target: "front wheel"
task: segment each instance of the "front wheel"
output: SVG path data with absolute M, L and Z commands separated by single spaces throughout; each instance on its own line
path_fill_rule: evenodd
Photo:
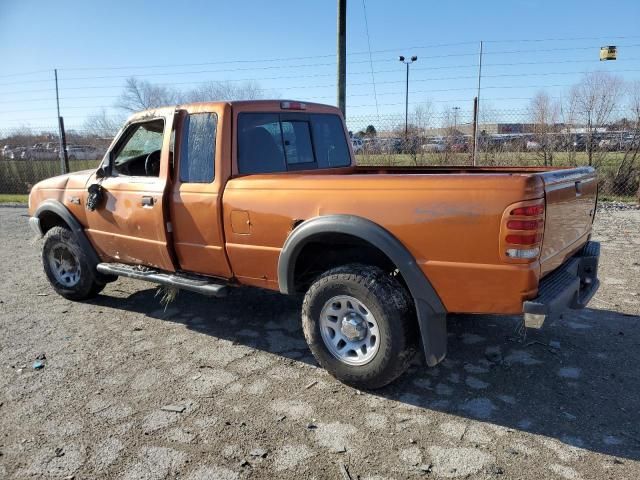
M 328 270 L 314 282 L 306 293 L 303 304 L 302 318 L 305 337 L 314 356 L 321 366 L 338 379 L 357 388 L 370 389 L 381 388 L 399 377 L 408 367 L 417 350 L 417 331 L 414 310 L 411 299 L 404 287 L 396 278 L 376 267 L 357 264 L 352 264 Z
M 45 235 L 42 253 L 43 267 L 51 285 L 58 294 L 70 300 L 84 300 L 95 296 L 104 288 L 105 283 L 97 280 L 95 271 L 73 233 L 67 228 L 57 226 L 50 229 Z

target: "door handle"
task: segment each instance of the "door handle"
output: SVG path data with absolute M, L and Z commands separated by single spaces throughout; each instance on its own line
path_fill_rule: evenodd
M 152 196 L 143 196 L 141 201 L 141 205 L 144 206 L 153 206 L 154 204 L 154 200 Z

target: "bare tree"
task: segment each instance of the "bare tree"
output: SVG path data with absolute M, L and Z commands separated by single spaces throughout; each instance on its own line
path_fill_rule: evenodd
M 178 94 L 173 90 L 159 85 L 155 85 L 147 81 L 139 80 L 135 77 L 131 77 L 126 80 L 124 90 L 115 106 L 129 112 L 134 112 L 178 103 Z
M 178 91 L 160 85 L 156 85 L 146 81 L 131 77 L 126 80 L 124 89 L 115 106 L 129 112 L 134 112 L 151 108 L 182 103 L 210 101 L 245 100 L 251 100 L 265 98 L 265 92 L 257 82 L 247 82 L 239 84 L 234 84 L 230 82 L 208 82 L 186 91 Z
M 230 82 L 212 82 L 201 85 L 179 96 L 181 101 L 186 103 L 191 102 L 214 101 L 247 100 L 251 100 L 260 99 L 265 97 L 265 93 L 258 83 L 254 82 L 247 82 L 240 84 L 234 84 Z
M 429 99 L 417 105 L 414 109 L 414 122 L 417 128 L 424 131 L 429 128 L 431 123 L 433 119 L 434 112 L 434 108 L 433 104 Z
M 539 91 L 532 99 L 530 103 L 529 112 L 533 126 L 534 139 L 536 143 L 534 149 L 537 154 L 542 160 L 544 165 L 553 165 L 553 158 L 556 142 L 557 125 L 559 116 L 559 106 L 545 91 Z
M 122 124 L 124 120 L 120 115 L 109 116 L 104 108 L 101 111 L 88 117 L 84 122 L 83 129 L 87 134 L 102 138 L 108 138 L 114 136 Z
M 605 72 L 591 72 L 584 75 L 579 83 L 572 88 L 570 94 L 570 109 L 575 112 L 576 120 L 584 125 L 588 165 L 598 165 L 602 159 L 604 152 L 599 152 L 596 143 L 596 134 L 598 130 L 604 127 L 610 122 L 612 113 L 619 105 L 623 92 L 623 81 L 618 77 Z

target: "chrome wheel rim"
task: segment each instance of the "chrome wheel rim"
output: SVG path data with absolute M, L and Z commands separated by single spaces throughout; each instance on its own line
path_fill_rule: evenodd
M 69 249 L 68 246 L 62 243 L 56 243 L 50 250 L 48 256 L 49 265 L 52 272 L 58 283 L 68 288 L 74 287 L 80 280 L 81 270 L 79 261 L 74 252 Z
M 378 352 L 380 342 L 378 324 L 370 309 L 360 301 L 354 297 L 346 295 L 332 297 L 324 304 L 320 316 L 320 333 L 326 347 L 333 356 L 342 362 L 349 365 L 363 365 L 370 362 Z

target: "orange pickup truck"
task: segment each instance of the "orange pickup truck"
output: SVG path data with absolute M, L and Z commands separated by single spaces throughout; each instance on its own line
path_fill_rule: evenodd
M 54 289 L 67 299 L 82 300 L 97 294 L 119 275 L 220 297 L 230 288 L 247 285 L 303 296 L 302 317 L 303 332 L 317 361 L 340 380 L 364 389 L 382 387 L 401 375 L 420 347 L 431 367 L 446 357 L 447 313 L 524 314 L 526 326 L 540 327 L 545 318 L 569 308 L 583 308 L 598 288 L 599 243 L 588 241 L 596 209 L 597 181 L 593 168 L 501 167 L 357 167 L 342 116 L 335 107 L 291 101 L 254 101 L 189 104 L 151 110 L 133 115 L 118 134 L 98 168 L 48 179 L 34 186 L 29 197 L 30 224 L 44 239 L 42 256 L 45 273 Z

